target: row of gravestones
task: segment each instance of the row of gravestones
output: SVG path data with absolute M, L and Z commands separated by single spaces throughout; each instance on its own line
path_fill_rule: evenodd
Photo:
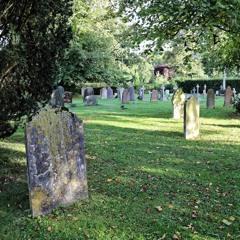
M 84 134 L 82 121 L 78 119 L 74 113 L 64 110 L 60 107 L 62 103 L 63 93 L 63 88 L 59 87 L 55 93 L 55 97 L 50 100 L 51 103 L 49 108 L 45 108 L 39 111 L 32 119 L 32 121 L 27 123 L 25 128 L 26 134 L 26 147 L 28 178 L 28 185 L 31 211 L 34 216 L 51 212 L 55 208 L 63 204 L 68 204 L 80 199 L 88 197 L 87 174 L 85 157 Z M 199 133 L 199 115 L 200 109 L 198 100 L 193 96 L 186 100 L 184 92 L 179 88 L 173 96 L 172 100 L 174 107 L 174 118 L 184 118 L 184 138 L 189 139 L 198 137 Z M 209 106 L 214 107 L 214 91 L 210 89 L 208 92 L 208 101 Z M 229 87 L 226 92 L 225 99 L 231 94 Z

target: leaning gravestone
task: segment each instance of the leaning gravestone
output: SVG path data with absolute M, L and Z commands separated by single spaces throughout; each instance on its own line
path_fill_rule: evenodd
M 90 95 L 92 96 L 87 96 L 85 100 L 85 106 L 94 106 L 98 105 L 98 103 L 97 96 L 95 95 Z
M 84 137 L 82 121 L 78 119 L 76 115 L 71 112 L 61 110 L 61 108 L 47 108 L 39 111 L 37 115 L 33 117 L 31 121 L 26 124 L 26 147 L 28 178 L 28 182 L 30 205 L 33 216 L 49 213 L 55 208 L 60 205 L 73 203 L 75 201 L 79 199 L 88 197 L 87 176 L 85 157 Z
M 130 93 L 129 89 L 125 89 L 123 92 L 122 97 L 122 103 L 125 104 L 129 103 L 130 101 Z
M 64 102 L 67 103 L 72 103 L 72 92 L 66 91 L 64 94 Z
M 94 91 L 92 87 L 89 87 L 85 88 L 84 92 L 83 101 L 85 102 L 87 96 L 89 96 L 94 95 Z
M 130 101 L 135 101 L 135 92 L 134 87 L 129 87 L 128 90 L 129 88 L 130 97 Z
M 111 87 L 108 87 L 107 90 L 107 98 L 113 98 L 113 91 Z
M 231 101 L 233 93 L 231 88 L 232 87 L 228 86 L 225 92 L 225 93 L 224 97 L 225 95 L 224 102 L 224 106 L 230 106 L 231 105 Z
M 185 102 L 184 107 L 184 135 L 185 139 L 193 139 L 198 137 L 199 135 L 199 124 L 200 106 L 198 101 L 196 97 L 191 96 L 189 100 Z
M 55 90 L 53 90 L 50 101 L 49 100 L 49 105 L 53 107 L 64 107 L 64 88 L 62 86 L 58 86 Z
M 182 89 L 177 89 L 174 93 L 172 98 L 173 110 L 173 118 L 175 119 L 179 119 L 183 117 L 184 115 L 184 105 L 186 97 L 185 94 Z
M 215 108 L 215 93 L 213 89 L 209 89 L 207 92 L 207 99 L 206 104 L 207 108 L 211 109 L 214 108 Z
M 103 99 L 107 99 L 107 89 L 105 87 L 101 89 L 101 98 Z
M 157 101 L 158 99 L 158 91 L 157 90 L 153 90 L 151 93 L 150 101 Z

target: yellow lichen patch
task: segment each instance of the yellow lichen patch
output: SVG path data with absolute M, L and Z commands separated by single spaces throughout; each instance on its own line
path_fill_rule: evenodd
M 42 189 L 38 187 L 34 189 L 33 189 L 31 193 L 31 203 L 33 215 L 41 214 L 42 212 L 42 206 L 45 205 L 50 202 L 50 198 L 49 200 L 48 197 L 45 191 Z

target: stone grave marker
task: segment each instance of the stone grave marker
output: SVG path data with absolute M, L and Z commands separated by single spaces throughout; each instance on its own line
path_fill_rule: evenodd
M 233 93 L 231 88 L 232 87 L 228 86 L 225 92 L 224 97 L 224 106 L 230 106 L 231 105 L 231 101 Z
M 174 93 L 172 98 L 173 110 L 173 117 L 174 119 L 178 119 L 183 118 L 184 112 L 184 105 L 186 97 L 186 96 L 182 89 L 177 89 Z
M 184 107 L 184 135 L 185 139 L 193 139 L 198 137 L 199 135 L 199 122 L 200 110 L 200 106 L 198 101 L 197 98 L 192 96 L 189 100 L 185 102 Z
M 158 91 L 157 90 L 153 90 L 151 93 L 150 101 L 158 101 L 159 95 L 158 96 Z
M 26 141 L 27 168 L 28 172 L 28 182 L 30 205 L 33 216 L 49 213 L 55 208 L 61 205 L 68 204 L 75 202 L 76 200 L 88 197 L 87 176 L 85 157 L 84 134 L 82 121 L 78 119 L 74 113 L 68 111 L 64 111 L 59 108 L 47 108 L 39 111 L 25 127 Z
M 130 101 L 135 101 L 135 92 L 134 87 L 129 87 L 128 90 L 129 88 L 130 96 Z
M 124 89 L 123 87 L 118 87 L 117 90 L 118 97 L 120 101 L 122 100 L 122 96 Z
M 204 84 L 203 95 L 205 97 L 207 97 L 207 93 L 206 88 L 207 88 L 206 84 Z
M 85 102 L 87 96 L 89 96 L 94 95 L 94 91 L 92 87 L 89 87 L 85 88 L 84 92 L 83 101 Z
M 95 95 L 90 95 L 92 96 L 87 96 L 85 100 L 85 106 L 94 106 L 98 105 L 98 103 L 97 96 Z
M 107 98 L 113 98 L 113 91 L 111 87 L 107 87 Z
M 122 96 L 122 103 L 125 104 L 129 103 L 130 101 L 130 93 L 129 89 L 124 89 Z
M 143 85 L 141 88 L 140 86 L 138 97 L 139 100 L 144 100 L 144 92 L 145 88 Z
M 82 87 L 81 90 L 81 96 L 84 96 L 84 94 L 86 87 Z
M 64 88 L 62 86 L 58 86 L 55 90 L 53 90 L 50 101 L 49 100 L 49 105 L 53 107 L 64 107 Z
M 215 108 L 215 93 L 213 89 L 209 89 L 207 92 L 207 96 L 206 107 L 210 109 Z
M 101 89 L 101 98 L 103 99 L 107 99 L 107 89 L 105 87 Z
M 67 103 L 72 103 L 72 92 L 66 91 L 64 94 L 64 102 Z

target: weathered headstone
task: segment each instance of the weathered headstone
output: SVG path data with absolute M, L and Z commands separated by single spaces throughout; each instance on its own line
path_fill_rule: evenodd
M 230 106 L 231 104 L 232 97 L 233 93 L 231 88 L 232 87 L 228 86 L 225 93 L 224 102 L 224 106 Z
M 107 90 L 104 86 L 104 88 L 102 88 L 101 93 L 101 98 L 103 99 L 107 99 Z
M 178 89 L 178 91 L 177 89 L 173 95 L 172 99 L 173 109 L 173 118 L 175 119 L 179 119 L 183 117 L 184 113 L 184 105 L 186 97 L 185 94 L 182 89 Z
M 207 92 L 207 99 L 206 104 L 207 108 L 211 109 L 214 108 L 215 108 L 215 93 L 213 89 L 209 89 Z
M 92 87 L 89 87 L 85 88 L 84 92 L 83 101 L 85 102 L 87 96 L 89 96 L 94 95 L 94 91 Z
M 120 101 L 122 100 L 122 96 L 124 89 L 123 87 L 118 87 L 117 90 L 118 97 Z
M 207 93 L 206 88 L 207 88 L 206 84 L 204 84 L 203 95 L 205 98 L 207 95 Z
M 113 91 L 111 87 L 107 87 L 107 98 L 113 98 Z
M 166 101 L 167 100 L 165 96 L 165 86 L 163 85 L 161 86 L 160 95 L 160 101 Z
M 49 105 L 53 107 L 63 107 L 64 105 L 64 88 L 62 86 L 58 86 L 55 90 L 53 90 L 50 101 L 49 100 Z
M 199 84 L 196 85 L 197 97 L 199 94 Z
M 123 92 L 122 97 L 122 103 L 125 104 L 129 103 L 130 101 L 130 93 L 129 89 L 125 89 Z
M 184 107 L 184 135 L 185 139 L 193 139 L 198 137 L 199 135 L 199 122 L 200 110 L 200 106 L 198 101 L 197 98 L 196 98 L 192 96 L 189 100 L 185 102 Z
M 130 101 L 135 101 L 135 92 L 134 87 L 129 87 L 128 90 L 129 88 L 130 96 Z
M 78 119 L 76 115 L 71 112 L 61 110 L 61 108 L 47 108 L 39 111 L 37 115 L 33 117 L 31 121 L 26 124 L 26 148 L 28 175 L 28 182 L 30 205 L 33 216 L 49 213 L 55 208 L 60 205 L 73 203 L 75 201 L 79 199 L 88 197 L 87 179 L 87 175 L 85 158 L 84 135 L 82 121 Z
M 66 91 L 64 94 L 64 102 L 67 103 L 72 103 L 72 92 Z
M 157 90 L 153 90 L 151 94 L 150 101 L 157 101 L 159 97 L 158 95 L 158 91 Z
M 95 95 L 90 95 L 92 96 L 87 96 L 85 100 L 85 106 L 94 106 L 98 105 L 98 103 L 97 96 Z

